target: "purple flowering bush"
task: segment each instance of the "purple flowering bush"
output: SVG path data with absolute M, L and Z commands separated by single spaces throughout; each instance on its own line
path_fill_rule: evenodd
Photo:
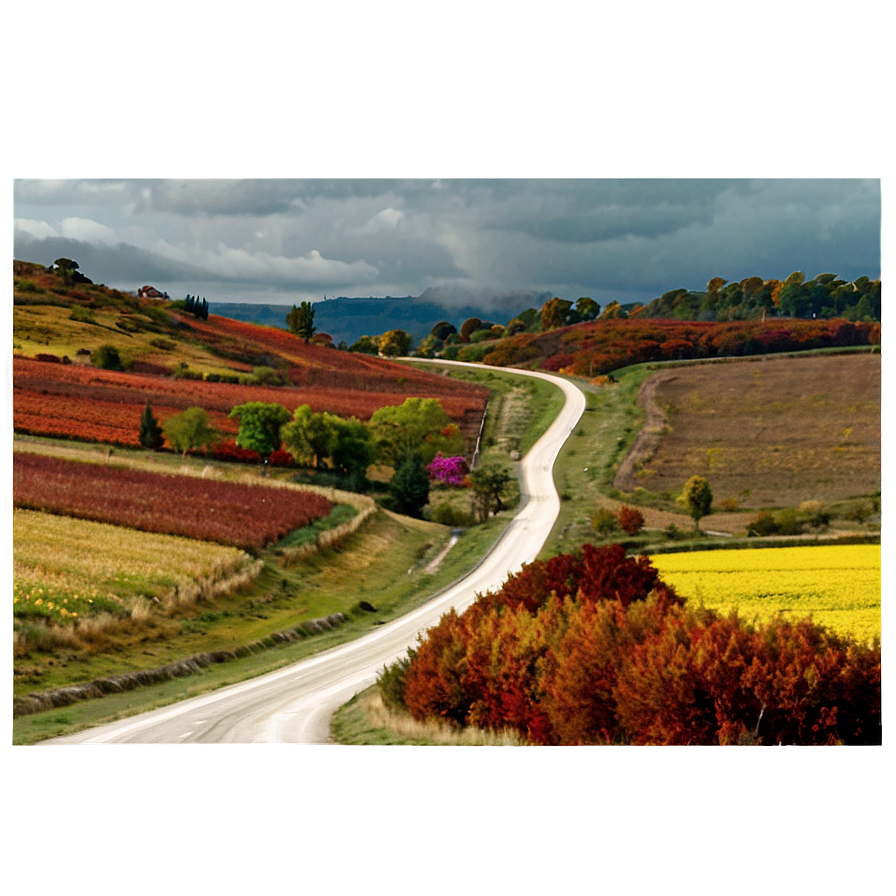
M 465 459 L 461 456 L 444 457 L 439 451 L 427 468 L 431 479 L 445 485 L 461 487 L 466 485 L 469 468 Z

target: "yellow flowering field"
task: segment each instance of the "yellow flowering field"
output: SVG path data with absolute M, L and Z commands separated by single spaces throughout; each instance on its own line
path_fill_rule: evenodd
M 653 556 L 651 560 L 665 582 L 673 586 L 682 596 L 723 612 L 737 608 L 740 616 L 747 620 L 765 621 L 778 612 L 798 618 L 808 616 L 832 630 L 864 642 L 881 635 L 881 549 L 879 545 L 832 545 L 672 553 Z
M 241 550 L 168 535 L 155 535 L 115 526 L 15 508 L 13 519 L 13 610 L 16 617 L 41 617 L 58 624 L 65 624 L 104 611 L 122 615 L 129 613 L 137 600 L 155 598 L 163 600 L 176 589 L 201 579 L 216 581 L 241 569 L 250 558 Z

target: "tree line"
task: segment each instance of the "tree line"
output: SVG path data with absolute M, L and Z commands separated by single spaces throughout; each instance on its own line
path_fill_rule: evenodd
M 764 320 L 768 318 L 841 319 L 852 322 L 875 322 L 881 320 L 881 281 L 864 276 L 850 282 L 829 273 L 822 273 L 807 281 L 803 272 L 795 271 L 784 280 L 749 277 L 730 283 L 720 276 L 709 279 L 705 290 L 674 289 L 647 303 L 622 304 L 613 300 L 602 306 L 590 297 L 581 297 L 575 301 L 552 297 L 540 308 L 527 308 L 502 325 L 480 317 L 467 318 L 458 326 L 446 320 L 437 322 L 415 348 L 413 338 L 404 330 L 394 329 L 377 336 L 363 336 L 350 346 L 340 343 L 339 348 L 350 351 L 394 357 L 414 353 L 420 356 L 456 359 L 460 353 L 476 361 L 467 347 L 525 333 L 541 333 L 595 320 L 654 319 L 718 322 Z M 301 308 L 294 307 L 286 319 L 291 331 L 308 340 L 314 335 L 313 306 L 303 301 Z M 324 344 L 333 342 L 324 334 Z
M 367 473 L 371 465 L 379 463 L 394 470 L 388 488 L 388 502 L 393 510 L 419 518 L 428 502 L 430 482 L 435 480 L 473 488 L 474 504 L 482 521 L 504 508 L 504 496 L 512 478 L 508 469 L 491 463 L 455 482 L 446 477 L 443 471 L 467 466 L 462 456 L 463 438 L 458 425 L 452 422 L 437 399 L 411 397 L 401 405 L 379 408 L 367 424 L 355 417 L 346 418 L 324 411 L 314 411 L 305 403 L 291 412 L 280 404 L 254 401 L 235 406 L 227 417 L 239 423 L 234 446 L 245 454 L 216 450 L 223 438 L 202 407 L 191 407 L 159 423 L 148 401 L 140 418 L 139 443 L 149 450 L 159 450 L 166 444 L 183 455 L 199 449 L 222 460 L 256 458 L 266 465 L 295 465 L 335 475 L 343 488 L 363 492 L 369 488 Z

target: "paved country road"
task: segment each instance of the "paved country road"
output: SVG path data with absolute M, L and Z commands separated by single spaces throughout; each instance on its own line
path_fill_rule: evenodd
M 73 743 L 271 743 L 328 744 L 330 720 L 336 709 L 374 682 L 379 671 L 416 643 L 418 635 L 435 624 L 452 605 L 460 612 L 475 600 L 477 594 L 500 587 L 508 575 L 536 558 L 548 537 L 559 512 L 560 502 L 553 481 L 552 468 L 560 449 L 585 411 L 584 393 L 568 381 L 538 372 L 512 371 L 553 381 L 562 389 L 567 400 L 557 419 L 521 462 L 521 508 L 491 551 L 473 571 L 414 611 L 359 638 L 272 673 L 114 723 L 44 742 L 48 744 Z

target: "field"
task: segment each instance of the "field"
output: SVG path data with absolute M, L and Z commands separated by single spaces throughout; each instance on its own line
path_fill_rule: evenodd
M 118 526 L 57 516 L 30 510 L 14 509 L 13 514 L 13 543 L 14 559 L 13 608 L 16 619 L 42 619 L 59 626 L 72 626 L 103 613 L 121 617 L 138 615 L 146 609 L 145 602 L 154 600 L 167 604 L 183 596 L 198 582 L 219 583 L 251 564 L 251 557 L 236 548 L 212 545 L 173 535 L 151 535 Z
M 411 394 L 426 398 L 437 398 L 450 418 L 459 425 L 468 443 L 475 442 L 488 392 L 466 384 L 452 385 L 439 376 L 431 375 L 428 381 L 417 380 L 413 391 L 407 383 L 374 378 L 370 371 L 358 373 L 351 385 L 341 383 L 341 376 L 334 373 L 335 385 L 324 385 L 324 373 L 320 373 L 316 384 L 299 387 L 278 387 L 214 382 L 102 370 L 87 365 L 51 363 L 16 357 L 13 362 L 13 420 L 15 431 L 137 447 L 140 418 L 147 400 L 162 425 L 169 416 L 196 405 L 208 411 L 212 424 L 226 435 L 235 436 L 239 425 L 227 417 L 233 407 L 251 400 L 282 404 L 292 413 L 301 404 L 309 404 L 313 410 L 366 420 L 380 407 L 399 405 Z M 354 356 L 331 349 L 323 349 L 335 363 Z
M 119 525 L 148 532 L 173 534 L 243 548 L 260 548 L 328 515 L 333 504 L 323 496 L 314 492 L 289 493 L 262 486 L 156 473 L 91 463 L 84 463 L 19 451 L 15 453 L 13 468 L 13 499 L 15 506 Z
M 656 494 L 680 492 L 684 482 L 692 475 L 704 476 L 711 484 L 717 510 L 722 501 L 750 508 L 799 506 L 803 501 L 835 502 L 879 493 L 881 486 L 881 358 L 879 354 L 811 355 L 807 356 L 676 367 L 657 373 L 643 385 L 640 399 L 646 413 L 645 434 L 616 476 L 615 487 L 627 493 L 639 487 Z
M 742 550 L 721 550 L 659 554 L 651 558 L 662 579 L 691 601 L 701 602 L 710 608 L 727 611 L 737 608 L 742 619 L 766 621 L 778 612 L 795 619 L 807 616 L 839 633 L 866 643 L 881 635 L 881 549 L 879 545 L 834 545 Z

